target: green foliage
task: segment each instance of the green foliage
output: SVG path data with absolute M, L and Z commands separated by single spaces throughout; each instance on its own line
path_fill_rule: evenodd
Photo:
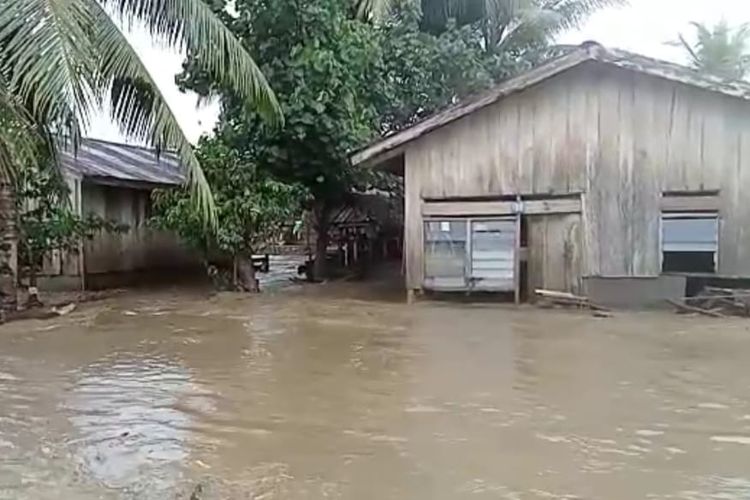
M 407 127 L 466 95 L 476 92 L 492 84 L 494 78 L 490 69 L 494 60 L 483 51 L 481 37 L 470 27 L 448 29 L 437 35 L 420 31 L 421 13 L 413 1 L 394 2 L 388 16 L 375 29 L 382 48 L 382 57 L 379 68 L 380 78 L 380 88 L 373 88 L 371 93 L 378 115 L 378 132 L 383 134 Z
M 350 19 L 350 3 L 345 0 L 279 0 L 272 2 L 261 0 L 238 0 L 234 6 L 240 17 L 231 27 L 255 55 L 276 93 L 287 121 L 283 129 L 270 129 L 229 98 L 224 101 L 225 109 L 218 131 L 220 137 L 231 147 L 249 155 L 260 169 L 285 182 L 304 185 L 319 202 L 334 203 L 364 179 L 350 166 L 347 157 L 349 151 L 370 137 L 377 115 L 370 98 L 373 87 L 377 88 L 380 77 L 378 70 L 380 49 L 369 25 Z
M 726 78 L 739 80 L 746 77 L 750 68 L 750 25 L 746 24 L 735 27 L 730 26 L 726 21 L 721 21 L 717 25 L 710 27 L 700 23 L 692 23 L 695 33 L 695 42 L 691 44 L 685 36 L 680 35 L 678 41 L 671 44 L 683 48 L 689 57 L 692 65 L 699 70 Z
M 450 30 L 437 36 L 419 31 L 419 9 L 410 1 L 395 3 L 389 14 L 377 23 L 362 22 L 352 15 L 352 0 L 238 0 L 235 4 L 236 18 L 226 17 L 229 27 L 249 47 L 275 91 L 286 119 L 284 129 L 271 129 L 233 100 L 231 93 L 224 91 L 224 111 L 216 133 L 219 140 L 252 159 L 259 169 L 287 183 L 299 183 L 309 190 L 319 208 L 331 208 L 343 202 L 353 189 L 364 189 L 378 180 L 371 171 L 352 168 L 347 158 L 351 151 L 380 134 L 406 126 L 453 101 L 458 97 L 485 87 L 492 82 L 492 75 L 486 70 L 487 58 L 481 48 L 481 39 L 470 29 Z M 223 91 L 210 74 L 200 70 L 191 57 L 178 81 L 184 87 L 206 94 Z
M 453 21 L 447 17 L 440 29 L 426 29 L 418 1 L 409 0 L 236 0 L 233 4 L 234 15 L 227 14 L 224 1 L 217 2 L 215 9 L 252 54 L 274 89 L 287 123 L 284 128 L 271 128 L 240 104 L 212 73 L 200 67 L 200 58 L 190 54 L 177 83 L 202 94 L 222 94 L 223 111 L 214 140 L 256 167 L 256 171 L 284 183 L 304 186 L 312 197 L 312 209 L 319 236 L 318 249 L 325 247 L 329 215 L 355 191 L 387 183 L 388 179 L 372 170 L 354 168 L 347 159 L 350 152 L 380 135 L 404 128 L 448 105 L 532 64 L 531 48 L 546 46 L 551 27 L 525 32 L 522 46 L 520 35 L 511 37 L 519 44 L 487 47 L 487 22 L 476 19 Z M 527 0 L 540 8 L 589 4 L 589 11 L 609 0 Z M 515 12 L 508 22 L 515 29 L 522 14 Z M 556 25 L 578 19 L 578 14 L 570 14 Z
M 258 171 L 256 165 L 244 154 L 215 139 L 203 138 L 200 143 L 197 152 L 204 170 L 214 192 L 216 203 L 217 224 L 215 232 L 206 232 L 201 216 L 186 193 L 174 190 L 161 192 L 156 197 L 155 207 L 157 215 L 153 221 L 160 227 L 176 231 L 181 237 L 208 257 L 216 252 L 237 256 L 249 256 L 255 251 L 261 250 L 264 245 L 279 241 L 300 216 L 305 197 L 305 191 L 297 186 L 281 183 Z
M 440 32 L 448 29 L 452 21 L 461 26 L 472 26 L 481 32 L 484 47 L 488 52 L 496 54 L 511 53 L 517 57 L 530 52 L 535 52 L 546 47 L 550 38 L 565 30 L 577 27 L 594 12 L 606 7 L 624 4 L 628 0 L 419 0 L 424 13 L 422 27 L 425 31 Z
M 92 238 L 98 231 L 119 232 L 126 231 L 128 228 L 92 215 L 81 217 L 74 212 L 71 206 L 69 189 L 55 168 L 33 168 L 29 167 L 20 171 L 15 181 L 16 222 L 19 234 L 19 259 L 21 264 L 29 267 L 32 278 L 36 273 L 43 256 L 53 250 L 77 251 L 82 238 Z

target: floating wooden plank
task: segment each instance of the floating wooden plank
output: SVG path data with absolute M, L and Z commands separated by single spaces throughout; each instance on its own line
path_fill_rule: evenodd
M 669 299 L 666 301 L 671 304 L 683 312 L 688 312 L 700 314 L 706 316 L 717 318 L 725 318 L 726 316 L 716 311 L 712 310 L 705 309 L 694 306 L 689 305 L 675 300 Z
M 593 303 L 586 297 L 579 296 L 565 292 L 538 289 L 534 291 L 536 295 L 548 301 L 562 305 L 575 306 L 590 309 L 594 311 L 606 312 L 610 312 L 610 309 Z

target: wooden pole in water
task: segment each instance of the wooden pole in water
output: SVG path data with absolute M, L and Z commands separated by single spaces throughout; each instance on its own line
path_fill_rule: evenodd
M 517 195 L 516 202 L 516 219 L 515 232 L 514 255 L 514 300 L 516 305 L 520 305 L 521 301 L 521 279 L 520 275 L 521 267 L 520 263 L 521 245 L 521 238 L 522 212 L 521 197 Z

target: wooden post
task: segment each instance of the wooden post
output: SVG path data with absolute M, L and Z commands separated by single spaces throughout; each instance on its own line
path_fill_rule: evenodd
M 521 254 L 522 212 L 521 197 L 518 195 L 516 203 L 516 217 L 514 253 L 514 300 L 516 305 L 520 305 L 521 301 Z
M 80 277 L 81 292 L 85 292 L 87 288 L 86 259 L 85 250 L 86 246 L 83 237 L 78 242 L 78 269 Z M 81 179 L 76 179 L 74 183 L 73 196 L 75 195 L 74 204 L 75 213 L 82 218 L 84 215 L 82 184 Z

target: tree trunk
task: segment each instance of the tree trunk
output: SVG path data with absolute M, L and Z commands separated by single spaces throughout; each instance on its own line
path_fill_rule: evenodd
M 30 308 L 41 307 L 43 304 L 39 298 L 38 291 L 38 278 L 37 280 L 38 273 L 37 268 L 35 264 L 34 256 L 32 254 L 31 259 L 31 263 L 29 269 L 29 278 L 28 297 L 26 307 L 30 309 Z
M 18 247 L 15 219 L 15 208 L 13 186 L 9 181 L 0 180 L 0 309 L 4 312 L 17 311 Z
M 316 204 L 314 209 L 316 236 L 316 240 L 315 255 L 312 276 L 313 281 L 323 281 L 327 276 L 328 267 L 327 264 L 327 249 L 330 239 L 329 235 L 330 225 L 330 208 L 324 203 Z
M 329 241 L 328 224 L 325 224 L 325 229 L 319 226 L 317 235 L 315 256 L 312 277 L 316 281 L 321 281 L 325 279 L 328 271 L 327 258 L 327 249 Z
M 251 257 L 247 257 L 238 255 L 234 257 L 235 279 L 236 288 L 240 291 L 255 293 L 259 292 L 259 286 L 256 277 L 255 269 Z

